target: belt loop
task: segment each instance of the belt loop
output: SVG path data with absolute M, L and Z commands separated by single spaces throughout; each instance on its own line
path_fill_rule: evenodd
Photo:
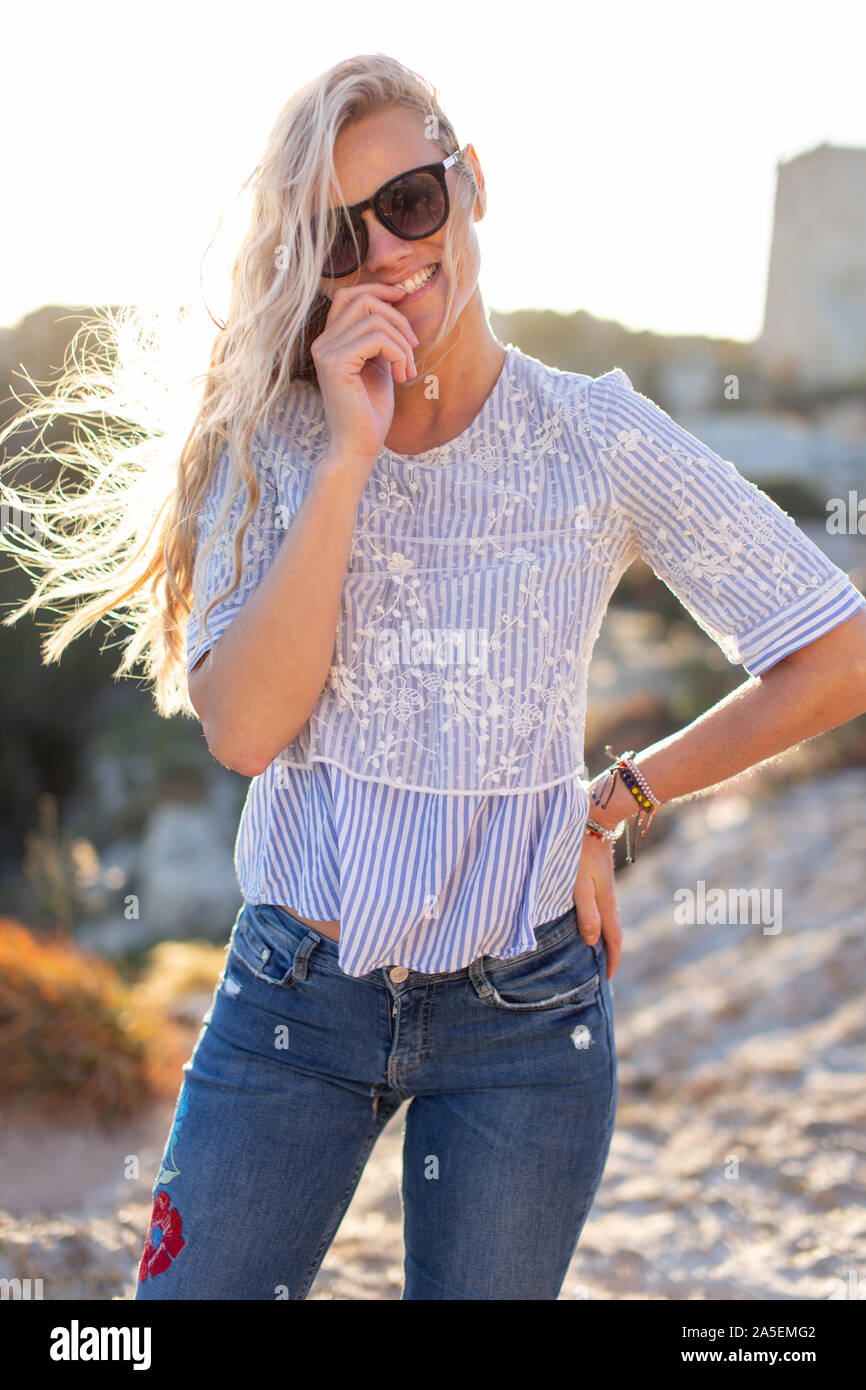
M 468 969 L 469 977 L 480 996 L 485 998 L 493 994 L 493 989 L 487 980 L 483 970 L 483 957 L 479 957 L 470 963 Z
M 298 980 L 306 979 L 308 971 L 308 964 L 309 958 L 313 951 L 320 943 L 320 937 L 308 933 L 295 953 L 291 972 L 293 979 Z

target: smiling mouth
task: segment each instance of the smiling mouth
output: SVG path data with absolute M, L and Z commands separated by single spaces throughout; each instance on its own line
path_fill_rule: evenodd
M 435 275 L 439 268 L 439 263 L 434 263 L 421 270 L 404 282 L 400 283 L 398 287 L 404 290 L 408 297 L 415 293 L 430 281 Z

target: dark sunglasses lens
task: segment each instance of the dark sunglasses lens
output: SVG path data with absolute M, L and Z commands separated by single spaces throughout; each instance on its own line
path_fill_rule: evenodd
M 398 233 L 409 238 L 420 238 L 438 228 L 445 218 L 446 208 L 444 191 L 437 177 L 429 172 L 420 171 L 395 179 L 383 192 L 380 199 L 381 210 Z
M 358 267 L 363 259 L 364 251 L 361 228 L 354 232 L 351 224 L 343 217 L 325 259 L 323 270 L 323 275 L 327 277 L 339 276 L 348 273 Z

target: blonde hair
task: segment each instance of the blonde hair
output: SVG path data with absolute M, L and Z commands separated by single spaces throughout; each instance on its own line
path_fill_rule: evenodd
M 234 262 L 227 320 L 212 343 L 208 369 L 190 384 L 201 387 L 191 429 L 169 417 L 181 398 L 179 383 L 168 375 L 168 350 L 183 337 L 167 330 L 160 314 L 103 311 L 76 332 L 51 395 L 36 395 L 0 432 L 0 446 L 16 432 L 40 425 L 35 440 L 1 467 L 0 504 L 30 518 L 19 534 L 4 530 L 4 548 L 43 572 L 26 602 L 2 621 L 7 626 L 39 608 L 70 608 L 41 644 L 43 663 L 58 661 L 66 646 L 102 619 L 113 619 L 131 629 L 115 678 L 143 662 L 159 714 L 191 713 L 185 674 L 185 632 L 193 595 L 194 560 L 203 564 L 228 523 L 231 507 L 243 486 L 247 499 L 234 540 L 233 583 L 209 602 L 201 619 L 240 582 L 243 538 L 262 495 L 252 455 L 254 439 L 295 377 L 317 382 L 309 347 L 324 328 L 330 302 L 319 290 L 321 270 L 338 221 L 328 190 L 340 187 L 333 161 L 334 140 L 345 125 L 391 104 L 417 114 L 443 158 L 459 146 L 430 82 L 386 54 L 358 55 L 335 65 L 294 93 L 277 118 L 262 158 L 243 186 L 254 191 L 250 224 Z M 442 325 L 430 349 L 449 331 L 458 267 L 468 240 L 478 188 L 471 165 L 461 158 L 442 255 L 449 287 Z M 229 467 L 225 498 L 211 534 L 195 555 L 195 520 L 226 448 Z M 61 465 L 48 493 L 7 482 L 11 468 L 46 458 Z M 75 441 L 57 450 L 44 441 L 45 426 L 58 416 L 73 422 Z M 63 469 L 80 476 L 72 493 L 63 488 Z

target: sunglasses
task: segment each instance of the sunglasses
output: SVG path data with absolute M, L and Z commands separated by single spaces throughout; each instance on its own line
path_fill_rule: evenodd
M 457 161 L 462 153 L 459 149 L 444 160 L 411 169 L 386 182 L 368 198 L 354 205 L 338 209 L 339 227 L 326 256 L 322 273 L 325 278 L 340 278 L 355 272 L 365 260 L 369 247 L 369 239 L 362 213 L 371 208 L 381 223 L 401 239 L 410 240 L 423 239 L 438 230 L 448 218 L 450 209 L 445 170 Z

